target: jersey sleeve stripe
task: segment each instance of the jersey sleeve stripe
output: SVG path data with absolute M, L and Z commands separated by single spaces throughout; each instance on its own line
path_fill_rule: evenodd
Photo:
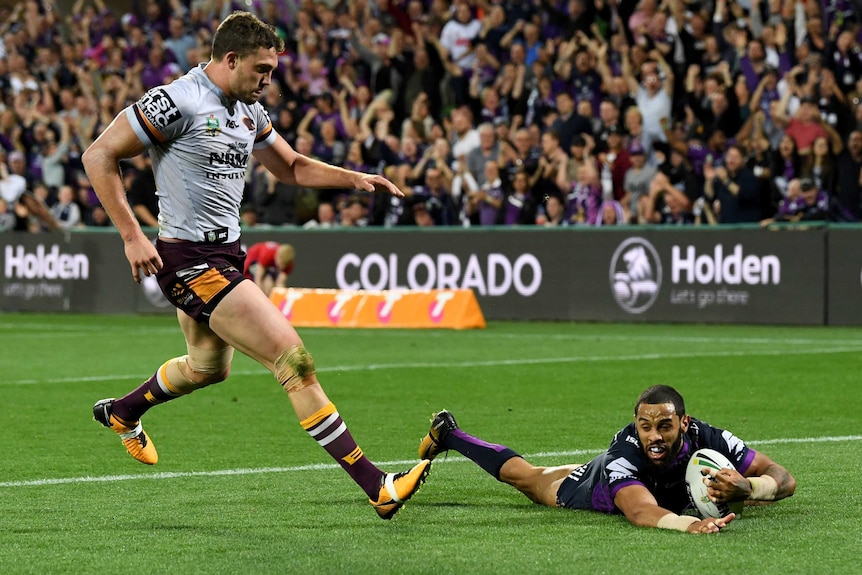
M 164 138 L 157 128 L 151 124 L 147 118 L 143 115 L 137 105 L 133 105 L 132 107 L 135 117 L 138 121 L 141 127 L 150 138 L 154 142 L 160 143 L 164 142 Z
M 267 139 L 272 131 L 273 127 L 271 122 L 256 136 L 254 144 L 258 144 Z

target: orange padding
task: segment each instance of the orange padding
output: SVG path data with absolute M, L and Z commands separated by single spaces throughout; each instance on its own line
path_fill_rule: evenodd
M 378 291 L 288 288 L 274 288 L 269 298 L 294 326 L 303 327 L 401 328 L 444 328 L 455 329 L 486 328 L 486 322 L 473 291 L 468 289 L 450 290 L 388 290 Z

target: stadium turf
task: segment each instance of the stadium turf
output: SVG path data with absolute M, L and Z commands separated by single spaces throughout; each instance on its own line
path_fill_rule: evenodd
M 629 421 L 637 394 L 650 384 L 667 383 L 683 392 L 690 414 L 727 429 L 786 466 L 798 481 L 796 496 L 775 505 L 746 509 L 743 517 L 717 536 L 698 536 L 630 526 L 622 517 L 541 508 L 456 455 L 438 459 L 425 486 L 391 522 L 380 521 L 359 489 L 300 428 L 281 389 L 263 368 L 238 355 L 229 381 L 151 411 L 143 421 L 161 456 L 156 467 L 144 467 L 126 454 L 116 436 L 91 420 L 91 406 L 99 398 L 122 395 L 150 375 L 163 360 L 185 352 L 181 336 L 173 318 L 26 314 L 0 315 L 0 386 L 4 411 L 0 434 L 0 573 L 315 573 L 400 574 L 712 572 L 793 573 L 859 573 L 857 553 L 862 535 L 862 492 L 857 485 L 862 439 L 862 387 L 859 382 L 862 329 L 494 322 L 479 332 L 299 329 L 318 366 L 320 379 L 366 453 L 387 470 L 408 469 L 416 459 L 416 447 L 434 410 L 448 407 L 466 430 L 515 449 L 537 463 L 552 465 L 586 460 L 606 446 L 615 432 Z

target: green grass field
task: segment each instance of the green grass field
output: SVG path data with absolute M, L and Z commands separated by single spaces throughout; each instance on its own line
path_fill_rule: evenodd
M 122 395 L 150 375 L 165 359 L 185 352 L 174 318 L 14 314 L 0 316 L 0 387 L 4 410 L 0 432 L 0 573 L 341 573 L 374 574 L 581 573 L 859 573 L 862 491 L 858 484 L 862 438 L 862 329 L 545 323 L 492 323 L 486 330 L 469 332 L 299 329 L 316 360 L 321 381 L 366 453 L 386 470 L 406 469 L 416 461 L 416 447 L 434 410 L 448 407 L 467 431 L 514 448 L 534 462 L 549 465 L 584 461 L 607 446 L 614 433 L 629 421 L 636 396 L 648 385 L 667 382 L 683 392 L 690 414 L 731 431 L 788 468 L 798 481 L 796 496 L 772 506 L 752 508 L 720 535 L 698 536 L 630 526 L 622 517 L 539 507 L 457 455 L 436 461 L 425 486 L 390 523 L 379 520 L 360 490 L 301 429 L 280 386 L 256 363 L 238 355 L 230 380 L 149 412 L 145 426 L 159 449 L 160 463 L 150 469 L 127 456 L 116 436 L 92 421 L 90 409 L 97 398 Z

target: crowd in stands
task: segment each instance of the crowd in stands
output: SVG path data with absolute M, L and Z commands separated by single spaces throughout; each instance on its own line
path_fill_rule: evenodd
M 244 226 L 601 226 L 630 224 L 701 225 L 812 220 L 859 221 L 862 212 L 862 7 L 854 0 L 302 0 L 180 0 L 135 2 L 131 12 L 116 15 L 99 0 L 76 0 L 69 14 L 59 14 L 48 1 L 29 0 L 0 8 L 0 230 L 32 231 L 111 225 L 82 168 L 81 154 L 117 113 L 157 85 L 170 82 L 207 58 L 216 25 L 234 9 L 248 9 L 277 28 L 287 45 L 261 101 L 278 132 L 301 153 L 356 170 L 383 173 L 402 189 L 407 197 L 371 196 L 347 190 L 314 190 L 283 184 L 251 159 L 241 217 Z M 144 155 L 122 166 L 129 201 L 143 226 L 157 226 L 158 207 L 151 164 Z

